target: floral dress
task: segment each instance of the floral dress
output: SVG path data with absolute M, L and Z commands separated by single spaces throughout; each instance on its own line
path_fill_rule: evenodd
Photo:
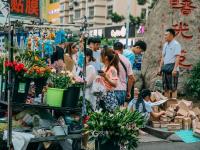
M 104 111 L 108 111 L 113 112 L 118 106 L 118 102 L 115 95 L 114 91 L 114 87 L 108 82 L 106 81 L 104 77 L 101 77 L 102 83 L 105 87 L 106 88 L 106 92 L 102 95 L 101 96 L 99 100 L 99 107 L 103 109 Z M 107 73 L 106 74 L 109 79 L 117 82 L 118 80 L 117 70 L 112 66 L 106 71 L 106 68 L 103 68 L 103 71 Z

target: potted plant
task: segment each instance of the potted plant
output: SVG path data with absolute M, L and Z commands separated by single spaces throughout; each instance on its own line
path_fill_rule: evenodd
M 35 65 L 31 67 L 30 67 L 26 74 L 26 78 L 27 77 L 31 78 L 34 82 L 35 86 L 35 96 L 38 97 L 38 95 L 42 93 L 43 88 L 46 84 L 49 76 L 50 76 L 51 72 L 51 68 L 45 65 Z
M 52 87 L 48 87 L 47 92 L 47 104 L 51 106 L 61 107 L 62 105 L 63 97 L 65 89 L 66 89 L 72 85 L 74 81 L 73 82 L 73 78 L 70 75 L 63 71 L 60 72 L 62 73 L 56 73 L 56 70 L 54 69 L 52 69 L 52 73 L 50 78 L 51 86 Z
M 27 68 L 25 67 L 23 63 L 15 61 L 11 62 L 9 61 L 5 61 L 5 66 L 6 72 L 10 70 L 11 70 L 14 75 L 14 88 L 13 93 L 14 91 L 13 95 L 14 99 L 13 101 L 21 103 L 24 103 L 27 97 L 28 93 L 28 92 L 30 85 L 31 80 L 30 79 L 25 77 L 25 73 L 27 72 Z
M 39 52 L 35 51 L 32 51 L 28 50 L 24 52 L 26 53 L 21 54 L 19 59 L 20 59 L 21 63 L 22 61 L 28 69 L 27 73 L 24 75 L 29 78 L 30 78 L 34 81 L 35 87 L 35 96 L 38 97 L 42 92 L 43 88 L 46 84 L 51 72 L 51 68 L 47 66 L 47 65 L 43 58 L 40 57 Z
M 95 112 L 91 114 L 89 119 L 86 125 L 85 126 L 85 132 L 89 133 L 91 138 L 90 139 L 90 140 L 94 140 L 96 141 L 95 148 L 98 150 L 111 150 L 111 149 L 115 150 L 119 150 L 121 145 L 122 146 L 128 149 L 134 149 L 137 147 L 138 139 L 138 132 L 139 128 L 143 127 L 144 123 L 144 119 L 140 113 L 136 111 L 134 112 L 130 112 L 130 111 L 126 109 L 122 110 L 118 109 L 112 113 L 108 112 Z
M 73 107 L 77 106 L 78 100 L 79 99 L 80 91 L 81 84 L 76 82 L 76 79 L 75 79 L 73 74 L 68 71 L 61 71 L 60 73 L 56 73 L 55 69 L 53 69 L 52 72 L 50 79 L 52 83 L 52 88 L 48 88 L 47 93 L 47 100 L 49 105 L 54 105 L 55 101 L 55 100 L 59 103 L 55 104 L 59 107 L 61 106 L 66 107 Z M 60 96 L 58 97 L 61 99 L 58 99 L 57 94 L 58 96 L 58 92 L 56 94 L 56 91 L 61 91 L 59 93 Z M 53 93 L 55 93 L 55 95 L 53 96 Z
M 64 92 L 63 102 L 62 105 L 64 107 L 68 107 L 73 108 L 77 107 L 80 96 L 80 93 L 81 89 L 83 86 L 84 85 L 82 80 L 81 78 L 77 78 L 73 77 L 73 75 L 72 74 L 68 72 L 68 73 L 73 79 L 73 83 L 69 86 L 68 86 Z

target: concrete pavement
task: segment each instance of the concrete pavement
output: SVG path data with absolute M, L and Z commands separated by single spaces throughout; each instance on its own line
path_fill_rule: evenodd
M 198 143 L 187 144 L 183 142 L 170 142 L 164 141 L 161 141 L 157 142 L 152 142 L 140 143 L 137 149 L 138 150 L 200 150 L 200 142 Z

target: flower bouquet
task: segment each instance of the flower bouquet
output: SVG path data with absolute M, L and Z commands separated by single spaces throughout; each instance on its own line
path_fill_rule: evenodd
M 28 50 L 26 52 L 20 55 L 20 61 L 24 63 L 27 68 L 29 68 L 26 73 L 25 76 L 32 79 L 34 81 L 35 87 L 35 96 L 38 97 L 42 92 L 43 88 L 46 84 L 49 77 L 51 73 L 51 68 L 47 66 L 47 65 L 43 58 L 40 57 L 40 53 L 36 51 L 32 51 Z
M 35 86 L 35 93 L 36 97 L 40 96 L 38 95 L 42 93 L 43 88 L 46 84 L 49 77 L 51 73 L 51 68 L 47 66 L 43 66 L 36 65 L 32 66 L 28 71 L 27 70 L 26 77 L 32 78 L 30 79 L 33 79 Z
M 11 70 L 14 75 L 14 91 L 13 95 L 14 99 L 13 101 L 21 103 L 24 103 L 27 97 L 28 93 L 28 92 L 30 85 L 31 80 L 30 79 L 25 77 L 25 75 L 28 69 L 26 68 L 24 64 L 16 61 L 11 62 L 9 61 L 5 61 L 5 66 L 6 72 L 10 70 Z
M 5 61 L 5 67 L 6 71 L 12 70 L 12 72 L 16 75 L 21 78 L 23 78 L 25 73 L 26 73 L 28 69 L 24 66 L 24 64 L 19 62 L 13 61 L 14 62 L 9 61 Z

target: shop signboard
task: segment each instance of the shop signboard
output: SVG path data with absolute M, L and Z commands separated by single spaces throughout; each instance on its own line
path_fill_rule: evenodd
M 39 0 L 8 0 L 9 3 L 11 8 L 11 14 L 23 16 L 27 16 L 38 17 L 40 16 L 40 8 L 39 4 L 40 4 Z
M 104 29 L 91 29 L 90 31 L 89 29 L 89 34 L 92 38 L 93 36 L 96 37 L 94 36 L 103 37 L 103 35 Z
M 105 37 L 108 38 L 125 38 L 126 36 L 126 28 L 123 24 L 123 26 L 115 26 L 105 27 Z M 134 37 L 135 35 L 135 29 L 133 25 L 130 25 L 129 28 L 129 37 Z

